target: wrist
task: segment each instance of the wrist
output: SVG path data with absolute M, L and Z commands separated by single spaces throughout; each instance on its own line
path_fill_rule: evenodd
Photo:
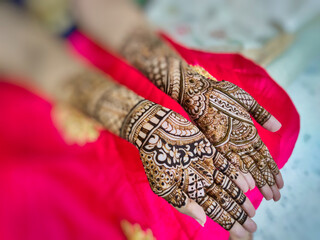
M 161 123 L 165 117 L 172 111 L 148 100 L 142 100 L 134 106 L 126 117 L 122 124 L 120 132 L 120 136 L 133 144 L 139 149 L 147 139 L 152 133 Z

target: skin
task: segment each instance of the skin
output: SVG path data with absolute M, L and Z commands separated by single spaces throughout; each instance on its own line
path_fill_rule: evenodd
M 6 5 L 1 5 L 0 10 L 0 29 L 1 33 L 0 51 L 2 71 L 9 73 L 13 70 L 28 79 L 30 84 L 38 88 L 56 101 L 62 101 L 76 108 L 99 122 L 107 129 L 134 144 L 138 149 L 151 187 L 154 192 L 165 199 L 179 211 L 192 217 L 202 225 L 205 224 L 207 214 L 233 234 L 240 236 L 244 235 L 246 231 L 255 232 L 256 225 L 251 218 L 255 213 L 253 206 L 237 185 L 241 186 L 246 181 L 240 176 L 231 180 L 226 174 L 235 174 L 235 168 L 211 145 L 209 141 L 197 127 L 178 114 L 170 110 L 142 98 L 126 88 L 115 83 L 100 73 L 87 67 L 73 58 L 67 51 L 63 43 L 47 35 L 41 28 L 25 15 Z M 143 111 L 150 104 L 152 111 Z M 168 157 L 163 159 L 162 155 L 165 151 Z M 159 123 L 153 124 L 158 115 Z M 146 136 L 143 141 L 138 136 Z M 141 120 L 137 122 L 137 116 Z M 187 132 L 192 134 L 183 135 Z M 11 24 L 9 28 L 7 22 Z M 196 190 L 192 189 L 196 185 Z
M 267 148 L 262 142 L 252 121 L 251 117 L 268 130 L 272 132 L 278 131 L 281 127 L 280 123 L 251 97 L 248 93 L 229 82 L 218 82 L 207 78 L 197 72 L 159 38 L 148 24 L 141 12 L 128 1 L 95 0 L 90 2 L 83 0 L 72 1 L 77 22 L 81 29 L 89 34 L 99 42 L 119 53 L 144 74 L 158 87 L 180 103 L 189 114 L 191 118 L 208 139 L 217 149 L 238 171 L 238 178 L 244 179 L 239 186 L 245 191 L 253 189 L 256 185 L 267 200 L 273 199 L 277 202 L 280 198 L 280 190 L 284 184 L 282 176 Z M 241 117 L 235 116 L 235 112 L 241 113 Z M 227 103 L 218 106 L 220 101 Z M 225 108 L 229 105 L 232 110 Z M 228 176 L 232 179 L 235 178 L 229 174 Z M 237 130 L 243 134 L 238 135 Z M 196 88 L 198 92 L 194 94 Z M 123 18 L 124 15 L 129 17 Z

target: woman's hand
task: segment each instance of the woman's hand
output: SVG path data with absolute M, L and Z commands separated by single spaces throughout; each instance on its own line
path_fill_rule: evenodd
M 249 218 L 254 216 L 255 210 L 250 201 L 244 194 L 241 189 L 245 189 L 246 181 L 233 165 L 228 162 L 212 145 L 199 129 L 190 122 L 175 112 L 142 98 L 126 88 L 109 80 L 97 72 L 87 71 L 75 76 L 64 84 L 64 90 L 69 96 L 66 101 L 86 114 L 99 122 L 108 130 L 134 144 L 139 150 L 141 159 L 152 190 L 158 195 L 162 197 L 181 212 L 194 218 L 203 225 L 206 219 L 206 214 L 226 229 L 238 235 L 244 234 L 245 230 L 252 232 L 256 230 L 256 224 Z
M 248 188 L 252 189 L 256 184 L 264 196 L 268 200 L 272 198 L 276 201 L 280 198 L 279 188 L 283 188 L 283 179 L 275 162 L 271 156 L 266 146 L 262 142 L 252 121 L 250 115 L 260 124 L 267 129 L 274 132 L 280 128 L 281 124 L 262 107 L 246 92 L 232 83 L 225 81 L 219 82 L 205 77 L 199 73 L 191 66 L 186 63 L 171 49 L 166 45 L 153 33 L 150 30 L 142 29 L 136 31 L 125 43 L 122 49 L 122 55 L 132 64 L 144 73 L 158 87 L 180 103 L 207 138 L 217 149 L 231 164 L 240 170 L 241 174 L 246 180 Z
M 267 148 L 261 140 L 255 127 L 251 119 L 250 115 L 260 124 L 271 131 L 277 131 L 281 126 L 275 118 L 263 108 L 246 92 L 237 86 L 229 82 L 225 81 L 219 82 L 206 78 L 194 71 L 192 67 L 187 66 L 185 69 L 185 93 L 183 96 L 182 104 L 193 120 L 210 141 L 232 164 L 238 168 L 246 179 L 251 190 L 254 186 L 253 176 L 257 186 L 265 197 L 267 199 L 279 200 L 280 196 L 279 188 L 283 188 L 283 181 L 279 170 L 275 162 L 271 156 Z
M 254 215 L 255 211 L 249 200 L 235 183 L 243 185 L 244 179 L 237 177 L 238 174 L 235 168 L 220 154 L 216 150 L 198 128 L 180 115 L 170 110 L 149 101 L 145 100 L 137 104 L 124 121 L 121 130 L 121 136 L 131 142 L 139 149 L 141 158 L 152 190 L 158 195 L 162 197 L 181 212 L 191 216 L 197 220 L 202 226 L 205 222 L 205 216 L 204 212 L 211 218 L 227 230 L 241 235 L 245 229 L 251 232 L 256 231 L 256 224 L 249 218 Z M 222 172 L 222 171 L 234 177 L 233 181 Z

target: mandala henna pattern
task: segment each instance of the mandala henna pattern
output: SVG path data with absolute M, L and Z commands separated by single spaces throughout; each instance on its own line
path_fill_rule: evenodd
M 68 102 L 99 122 L 110 131 L 134 144 L 139 150 L 141 159 L 151 188 L 158 196 L 162 197 L 175 207 L 181 207 L 185 205 L 188 197 L 199 203 L 205 210 L 207 214 L 223 227 L 229 231 L 236 221 L 242 224 L 246 221 L 247 215 L 241 206 L 246 200 L 246 196 L 225 174 L 236 176 L 235 169 L 211 144 L 198 128 L 177 113 L 140 97 L 124 87 L 110 81 L 100 74 L 91 72 L 86 72 L 70 80 L 64 89 L 68 94 Z M 214 165 L 219 166 L 220 172 Z
M 226 229 L 230 229 L 233 225 L 235 220 L 243 224 L 247 217 L 247 215 L 240 206 L 244 203 L 246 197 L 232 181 L 214 167 L 213 163 L 223 158 L 211 145 L 211 144 L 203 135 L 200 130 L 180 115 L 149 101 L 146 100 L 139 103 L 128 115 L 124 121 L 121 130 L 121 136 L 134 144 L 140 151 L 140 155 L 151 187 L 154 192 L 165 199 L 175 207 L 183 207 L 186 203 L 186 196 L 196 201 L 203 206 L 207 205 L 206 194 L 212 197 L 213 201 L 206 211 L 212 210 L 209 215 Z M 229 213 L 232 217 L 229 216 L 225 213 Z
M 184 61 L 171 49 L 159 39 L 156 35 L 149 31 L 143 30 L 137 30 L 126 42 L 122 49 L 121 54 L 133 65 L 145 74 L 154 84 L 181 104 L 188 113 L 192 119 L 209 140 L 217 149 L 221 153 L 228 159 L 231 165 L 238 167 L 241 172 L 246 173 L 250 172 L 255 179 L 257 186 L 260 188 L 267 184 L 271 186 L 275 184 L 274 175 L 279 174 L 279 169 L 265 146 L 261 140 L 253 123 L 250 114 L 259 124 L 263 124 L 272 116 L 263 108 L 246 92 L 232 83 L 225 81 L 216 81 L 205 77 Z M 234 178 L 230 174 L 229 177 Z

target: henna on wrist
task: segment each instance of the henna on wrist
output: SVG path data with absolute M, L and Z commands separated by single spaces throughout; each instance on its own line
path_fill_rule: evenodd
M 120 130 L 122 123 L 132 108 L 139 102 L 144 99 L 125 87 L 118 84 L 107 78 L 100 73 L 90 71 L 86 71 L 75 76 L 64 85 L 63 84 L 64 91 L 68 93 L 68 95 L 65 100 L 72 105 L 99 122 L 106 128 L 115 134 L 120 136 Z
M 141 71 L 159 88 L 181 104 L 188 113 L 191 118 L 215 147 L 229 160 L 231 166 L 236 166 L 242 173 L 250 173 L 254 178 L 258 187 L 261 188 L 267 184 L 272 187 L 275 183 L 274 175 L 278 174 L 279 170 L 266 147 L 261 140 L 253 123 L 250 114 L 261 126 L 272 116 L 263 108 L 246 92 L 230 82 L 224 81 L 219 82 L 212 78 L 205 77 L 203 70 L 189 65 L 167 45 L 151 31 L 146 29 L 138 29 L 131 34 L 124 43 L 122 48 L 121 53 L 129 62 Z M 227 173 L 230 178 L 236 178 L 233 172 Z

